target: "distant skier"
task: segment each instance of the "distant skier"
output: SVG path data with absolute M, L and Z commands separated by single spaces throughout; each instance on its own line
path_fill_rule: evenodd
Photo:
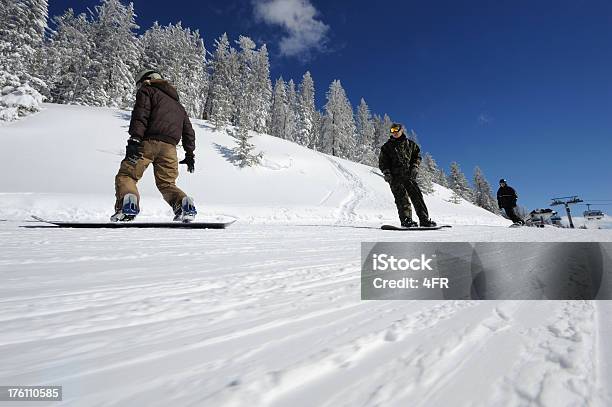
M 188 172 L 194 173 L 195 134 L 184 107 L 180 103 L 177 91 L 158 71 L 150 69 L 138 73 L 136 80 L 137 94 L 129 128 L 130 137 L 127 143 L 126 155 L 115 178 L 116 195 L 115 214 L 111 217 L 111 221 L 130 221 L 138 214 L 140 200 L 137 185 L 147 167 L 152 163 L 156 185 L 165 200 L 172 208 L 175 214 L 174 221 L 192 221 L 197 213 L 192 199 L 175 185 L 179 172 L 176 146 L 181 140 L 185 153 L 185 158 L 179 163 L 187 165 Z
M 435 222 L 431 220 L 421 191 L 416 180 L 421 159 L 419 146 L 413 141 L 407 139 L 402 124 L 393 124 L 390 129 L 391 137 L 381 148 L 379 159 L 379 167 L 390 186 L 394 197 L 402 227 L 414 227 L 419 226 L 412 219 L 411 201 L 415 208 L 421 227 L 437 226 Z
M 506 179 L 500 179 L 499 183 L 500 187 L 497 192 L 497 199 L 499 208 L 502 209 L 503 208 L 508 217 L 515 224 L 523 225 L 525 222 L 518 216 L 516 212 L 517 202 L 518 197 L 515 190 L 511 187 L 507 185 Z

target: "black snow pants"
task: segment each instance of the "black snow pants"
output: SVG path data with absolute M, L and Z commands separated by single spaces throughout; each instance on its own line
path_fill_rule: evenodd
M 518 223 L 523 224 L 524 222 L 517 214 L 514 206 L 505 207 L 503 208 L 505 212 L 509 219 L 513 221 L 514 223 Z
M 401 221 L 405 219 L 412 219 L 411 200 L 417 215 L 421 222 L 425 221 L 429 219 L 428 210 L 424 201 L 422 193 L 416 181 L 412 180 L 407 176 L 400 177 L 395 177 L 390 184 L 391 190 L 394 196 L 397 209 L 400 220 Z

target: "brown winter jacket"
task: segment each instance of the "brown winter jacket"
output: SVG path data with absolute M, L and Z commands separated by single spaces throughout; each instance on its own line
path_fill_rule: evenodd
M 164 80 L 147 80 L 137 92 L 135 105 L 132 113 L 129 131 L 130 136 L 144 140 L 148 139 L 159 140 L 176 146 L 181 140 L 186 155 L 193 155 L 195 148 L 195 134 L 185 109 L 180 103 L 177 91 L 171 84 Z

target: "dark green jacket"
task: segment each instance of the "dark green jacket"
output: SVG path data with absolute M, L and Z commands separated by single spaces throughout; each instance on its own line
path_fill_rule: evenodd
M 420 150 L 419 146 L 413 141 L 408 139 L 403 135 L 396 139 L 392 137 L 381 147 L 379 158 L 379 167 L 383 174 L 388 172 L 394 175 L 404 175 L 409 173 L 411 167 L 418 167 L 421 161 Z

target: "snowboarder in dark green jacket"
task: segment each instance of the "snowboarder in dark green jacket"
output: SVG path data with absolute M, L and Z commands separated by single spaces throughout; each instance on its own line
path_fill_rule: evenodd
M 424 199 L 416 180 L 421 159 L 419 146 L 414 141 L 407 139 L 402 124 L 393 124 L 390 129 L 391 137 L 381 148 L 379 159 L 379 167 L 390 186 L 394 197 L 402 227 L 414 227 L 419 226 L 412 219 L 411 201 L 415 208 L 421 227 L 429 227 L 436 226 L 435 222 L 430 219 Z

